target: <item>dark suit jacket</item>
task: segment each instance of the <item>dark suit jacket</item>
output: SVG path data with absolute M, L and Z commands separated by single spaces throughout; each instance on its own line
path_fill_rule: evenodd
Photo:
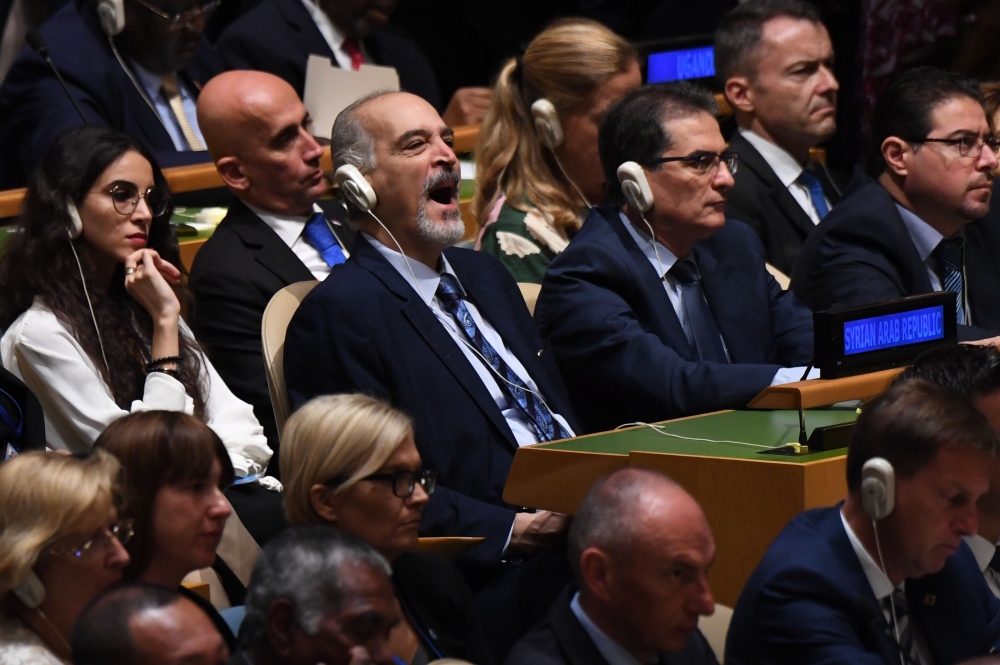
M 272 473 L 277 472 L 278 436 L 265 373 L 261 342 L 261 323 L 265 308 L 277 291 L 296 282 L 314 280 L 313 275 L 282 239 L 242 202 L 234 198 L 227 215 L 196 256 L 188 282 L 197 302 L 192 327 L 197 339 L 206 346 L 210 359 L 224 381 L 237 397 L 251 404 L 275 454 L 269 467 Z M 349 248 L 353 234 L 334 220 L 333 226 L 342 245 Z
M 764 158 L 742 134 L 737 132 L 731 137 L 729 151 L 739 154 L 739 167 L 734 177 L 735 185 L 729 192 L 726 209 L 726 217 L 744 222 L 754 229 L 764 245 L 766 262 L 790 276 L 797 256 L 807 236 L 816 226 L 776 175 Z M 826 169 L 816 163 L 812 170 L 822 183 L 825 194 L 831 205 L 836 205 L 841 199 L 842 183 L 832 182 Z
M 698 264 L 705 295 L 730 354 L 733 364 L 701 362 L 688 342 L 659 277 L 622 222 L 617 209 L 606 207 L 593 210 L 570 245 L 552 261 L 544 279 L 534 314 L 544 340 L 551 345 L 570 391 L 573 405 L 588 431 L 602 431 L 633 421 L 651 422 L 744 405 L 769 385 L 780 366 L 808 366 L 812 355 L 812 313 L 779 287 L 766 270 L 760 241 L 746 225 L 730 221 L 710 239 L 697 243 L 693 250 Z
M 66 4 L 45 23 L 40 31 L 45 40 L 51 57 L 91 124 L 118 129 L 147 146 L 154 154 L 161 167 L 211 161 L 206 151 L 178 152 L 156 114 L 148 106 L 116 59 L 89 0 L 76 0 Z M 46 63 L 29 46 L 25 46 L 12 67 L 0 90 L 0 154 L 5 154 L 10 177 L 22 182 L 30 174 L 48 146 L 63 130 L 82 125 L 82 120 Z M 195 57 L 180 74 L 195 94 L 209 78 L 222 71 L 221 63 L 207 42 L 202 38 Z
M 304 92 L 306 65 L 309 55 L 314 54 L 330 58 L 336 67 L 337 63 L 328 44 L 300 0 L 263 0 L 259 5 L 232 24 L 221 36 L 216 44 L 216 48 L 227 69 L 251 69 L 265 71 L 281 77 L 294 87 L 301 97 Z M 432 67 L 418 46 L 408 34 L 396 26 L 386 25 L 364 40 L 364 44 L 376 64 L 394 67 L 399 74 L 401 88 L 422 97 L 439 110 L 443 111 L 440 95 Z
M 527 634 L 513 647 L 506 661 L 506 665 L 608 665 L 570 606 L 575 589 L 571 587 L 566 589 L 550 610 L 547 618 Z M 683 651 L 671 654 L 658 654 L 657 665 L 717 665 L 717 659 L 702 634 L 696 630 L 689 638 Z
M 431 644 L 442 657 L 462 659 L 478 665 L 492 665 L 494 660 L 478 617 L 473 611 L 472 594 L 454 563 L 449 559 L 425 553 L 407 552 L 392 562 L 394 585 L 403 610 L 410 616 L 422 640 Z M 432 660 L 437 657 L 433 652 L 428 653 Z
M 492 568 L 498 563 L 512 525 L 516 508 L 503 502 L 503 490 L 517 444 L 510 429 L 475 370 L 423 300 L 363 236 L 357 236 L 351 258 L 306 297 L 290 323 L 285 348 L 285 376 L 293 408 L 318 395 L 365 391 L 386 398 L 414 419 L 416 441 L 424 466 L 438 472 L 438 487 L 422 515 L 421 536 L 484 536 L 487 541 L 462 557 L 463 562 Z M 495 329 L 537 384 L 547 403 L 576 429 L 564 387 L 553 359 L 543 349 L 530 315 L 514 280 L 494 257 L 454 247 L 444 252 L 471 300 Z
M 726 665 L 824 663 L 897 665 L 900 661 L 898 648 L 887 632 L 888 625 L 843 527 L 838 507 L 810 510 L 794 518 L 773 543 L 743 589 L 729 627 L 726 646 Z M 968 546 L 964 544 L 939 573 L 905 581 L 909 616 L 919 624 L 938 665 L 946 665 L 985 655 L 1000 644 L 1000 602 L 992 595 Z
M 817 228 L 804 245 L 792 275 L 791 288 L 804 303 L 816 312 L 839 306 L 852 306 L 889 300 L 932 292 L 929 277 L 892 198 L 878 182 L 870 180 L 843 200 Z M 990 216 L 965 226 L 965 262 L 968 294 L 973 322 L 978 329 L 1000 330 L 1000 270 L 996 261 L 1000 251 L 1000 204 L 994 204 Z

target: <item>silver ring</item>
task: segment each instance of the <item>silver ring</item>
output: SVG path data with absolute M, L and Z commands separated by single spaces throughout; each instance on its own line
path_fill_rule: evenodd
M 125 268 L 125 275 L 131 275 L 135 274 L 136 270 L 137 269 L 132 267 L 129 267 Z

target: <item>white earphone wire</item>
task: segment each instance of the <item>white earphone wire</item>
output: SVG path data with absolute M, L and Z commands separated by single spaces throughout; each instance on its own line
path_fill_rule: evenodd
M 128 77 L 137 91 L 163 127 L 167 132 L 167 126 L 156 110 L 155 106 L 148 96 L 145 90 L 139 85 L 131 71 L 124 62 L 114 42 L 113 37 L 108 36 L 108 40 L 112 50 L 121 67 Z
M 896 608 L 892 593 L 890 592 L 889 597 L 895 640 L 900 652 L 900 657 L 901 665 L 907 665 L 906 659 L 901 648 Z M 888 577 L 885 568 L 884 560 L 880 544 L 878 533 L 876 520 L 872 518 L 872 523 L 876 545 L 876 550 L 879 557 L 879 567 L 888 580 Z
M 581 190 L 566 172 L 554 150 L 549 149 L 555 161 L 563 176 L 570 184 L 580 197 L 588 209 L 589 210 L 593 209 L 593 206 L 588 200 Z
M 101 335 L 96 317 L 86 284 L 86 280 L 83 272 L 81 263 L 72 240 L 69 243 L 80 273 L 81 278 L 81 282 L 94 325 L 105 366 L 110 378 L 110 367 L 106 355 Z

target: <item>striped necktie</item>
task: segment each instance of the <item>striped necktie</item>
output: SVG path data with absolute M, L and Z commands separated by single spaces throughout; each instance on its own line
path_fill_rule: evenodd
M 191 126 L 184 110 L 178 81 L 174 73 L 168 73 L 162 77 L 161 88 L 189 147 L 193 151 L 203 151 L 205 147 L 196 133 Z
M 897 643 L 904 660 L 909 665 L 917 664 L 921 662 L 917 654 L 908 615 L 908 602 L 904 590 L 897 588 L 892 591 L 891 598 L 887 596 L 881 600 L 883 611 L 889 615 L 891 619 L 888 628 L 890 638 Z
M 964 304 L 965 300 L 963 267 L 964 263 L 963 258 L 964 239 L 960 236 L 951 239 L 943 238 L 933 252 L 939 262 L 941 269 L 943 289 L 956 294 L 956 320 L 958 324 L 967 324 L 967 319 Z

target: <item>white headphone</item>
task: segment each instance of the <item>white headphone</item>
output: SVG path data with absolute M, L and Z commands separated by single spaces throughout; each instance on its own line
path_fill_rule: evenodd
M 564 134 L 554 105 L 547 98 L 540 98 L 531 105 L 531 112 L 534 119 L 534 125 L 542 144 L 550 149 L 555 149 L 564 142 Z
M 71 241 L 81 236 L 83 228 L 79 211 L 75 203 L 70 198 L 66 204 L 67 212 L 70 219 L 70 225 L 67 231 Z
M 643 169 L 639 164 L 633 161 L 622 163 L 617 170 L 617 176 L 625 199 L 629 206 L 641 214 L 647 212 L 653 205 L 653 196 Z
M 46 596 L 46 592 L 42 583 L 34 571 L 29 569 L 20 583 L 12 591 L 17 598 L 27 607 L 31 609 L 38 608 L 44 600 Z
M 362 212 L 371 213 L 378 203 L 376 194 L 370 184 L 356 167 L 349 164 L 345 164 L 337 169 L 334 176 L 334 180 L 344 198 Z
M 97 12 L 103 32 L 110 37 L 116 36 L 122 32 L 125 26 L 125 16 L 123 0 L 100 0 L 97 6 Z
M 880 520 L 889 516 L 894 511 L 895 481 L 895 474 L 891 463 L 879 456 L 868 460 L 863 466 L 862 471 L 861 493 L 862 505 L 866 514 L 874 521 Z

